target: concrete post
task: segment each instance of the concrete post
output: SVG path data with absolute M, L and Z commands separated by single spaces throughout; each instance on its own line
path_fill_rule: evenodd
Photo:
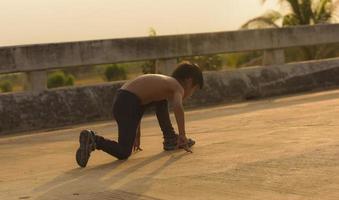
M 177 64 L 177 60 L 176 58 L 174 59 L 167 59 L 157 60 L 156 63 L 156 73 L 160 73 L 166 75 L 171 75 L 175 68 Z
M 268 50 L 264 51 L 263 64 L 264 65 L 272 65 L 283 64 L 285 63 L 285 59 L 284 50 L 282 49 L 277 49 L 275 50 Z
M 25 87 L 24 85 L 25 90 L 34 91 L 38 91 L 45 90 L 47 87 L 47 75 L 46 71 L 31 71 L 33 72 L 28 72 L 26 76 L 26 80 Z

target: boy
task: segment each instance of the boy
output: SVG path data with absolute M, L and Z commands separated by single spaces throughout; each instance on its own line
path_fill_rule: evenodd
M 82 167 L 86 167 L 91 152 L 96 149 L 101 150 L 121 160 L 126 159 L 131 155 L 133 149 L 135 151 L 141 150 L 140 145 L 140 122 L 143 114 L 146 107 L 155 106 L 156 110 L 156 115 L 164 137 L 163 147 L 166 151 L 182 148 L 191 153 L 190 147 L 196 143 L 192 140 L 186 138 L 184 113 L 182 101 L 188 98 L 194 93 L 197 88 L 203 88 L 203 77 L 202 72 L 198 65 L 187 62 L 181 62 L 171 76 L 172 77 L 158 74 L 149 74 L 140 76 L 133 80 L 126 82 L 116 93 L 113 105 L 113 114 L 118 125 L 118 142 L 110 140 L 98 135 L 94 132 L 90 130 L 85 130 L 81 132 L 79 138 L 80 146 L 76 153 L 76 161 Z M 168 101 L 172 101 L 173 110 L 178 127 L 179 135 L 175 134 L 174 130 L 171 123 L 168 111 Z

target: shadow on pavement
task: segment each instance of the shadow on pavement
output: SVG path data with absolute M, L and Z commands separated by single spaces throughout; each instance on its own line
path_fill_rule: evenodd
M 162 152 L 145 159 L 141 161 L 137 160 L 123 161 L 118 160 L 108 163 L 84 169 L 80 168 L 72 169 L 33 190 L 33 192 L 43 193 L 34 199 L 40 200 L 59 199 L 73 199 L 74 195 L 79 197 L 78 199 L 86 199 L 86 197 L 92 199 L 101 198 L 99 197 L 95 197 L 95 194 L 99 195 L 104 192 L 110 190 L 109 188 L 115 185 L 116 186 L 132 174 L 138 170 L 155 161 L 165 157 L 169 159 L 163 164 L 148 174 L 136 180 L 132 177 L 131 180 L 119 187 L 116 191 L 119 193 L 123 192 L 131 195 L 124 197 L 120 197 L 118 198 L 126 199 L 131 198 L 132 193 L 124 192 L 123 189 L 128 187 L 131 190 L 138 189 L 138 194 L 133 194 L 133 199 L 152 199 L 151 197 L 147 198 L 139 194 L 145 193 L 151 184 L 152 177 L 159 173 L 167 167 L 188 154 L 181 151 L 173 151 L 171 152 Z M 138 163 L 132 166 L 128 166 L 128 167 L 106 179 L 103 179 L 104 176 L 110 173 L 120 166 L 127 162 L 132 162 L 134 161 L 139 161 Z M 142 188 L 132 188 L 140 186 L 133 183 L 143 181 Z M 84 191 L 86 196 L 81 197 Z

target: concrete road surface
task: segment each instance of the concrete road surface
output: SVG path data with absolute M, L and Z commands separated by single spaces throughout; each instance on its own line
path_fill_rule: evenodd
M 192 154 L 179 150 L 171 152 L 162 152 L 162 138 L 155 116 L 147 116 L 143 119 L 141 140 L 144 151 L 133 154 L 128 161 L 119 161 L 100 151 L 93 152 L 88 165 L 85 169 L 79 168 L 75 161 L 75 151 L 78 146 L 78 133 L 85 128 L 90 128 L 107 137 L 116 138 L 117 131 L 115 122 L 104 122 L 30 134 L 0 137 L 0 200 L 29 199 L 46 200 L 59 199 L 66 200 L 77 199 L 81 200 L 94 199 L 112 200 L 117 199 L 195 199 L 261 199 L 288 200 L 297 199 L 330 199 L 339 200 L 339 90 L 262 100 L 230 105 L 225 105 L 195 110 L 187 112 L 187 134 L 197 141 Z

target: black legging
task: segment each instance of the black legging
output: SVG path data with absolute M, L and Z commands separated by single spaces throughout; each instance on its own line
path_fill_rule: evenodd
M 170 120 L 168 109 L 168 104 L 167 100 L 164 100 L 150 103 L 150 104 L 142 106 L 139 98 L 134 94 L 128 91 L 119 89 L 116 94 L 113 105 L 113 114 L 118 125 L 118 142 L 110 140 L 96 134 L 96 148 L 105 152 L 119 159 L 127 159 L 131 155 L 134 142 L 136 136 L 136 132 L 139 125 L 144 112 L 146 108 L 151 106 L 155 106 L 156 110 L 156 115 L 160 126 L 163 133 L 164 139 L 171 138 L 175 137 L 175 133 Z

